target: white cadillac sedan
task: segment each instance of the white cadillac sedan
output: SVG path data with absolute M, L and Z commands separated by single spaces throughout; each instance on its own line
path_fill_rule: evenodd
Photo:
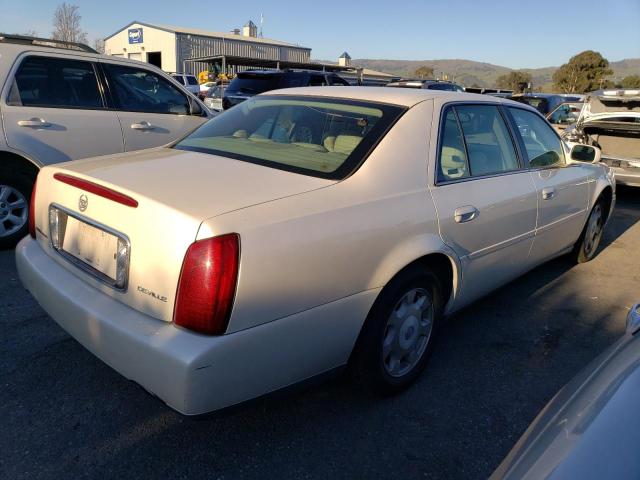
M 21 241 L 15 253 L 21 280 L 52 318 L 99 358 L 183 414 L 198 414 L 230 406 L 348 365 L 365 386 L 381 395 L 398 392 L 413 382 L 424 367 L 442 318 L 550 258 L 569 253 L 580 263 L 593 258 L 616 199 L 612 174 L 597 162 L 600 152 L 592 147 L 564 145 L 549 124 L 531 107 L 499 98 L 449 92 L 379 88 L 324 87 L 280 90 L 254 97 L 215 118 L 170 147 L 59 164 L 41 169 L 32 200 L 31 235 Z

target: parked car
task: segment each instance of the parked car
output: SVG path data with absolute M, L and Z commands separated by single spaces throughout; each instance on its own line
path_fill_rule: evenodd
M 171 76 L 173 78 L 179 83 L 185 87 L 189 92 L 196 96 L 198 96 L 200 92 L 201 88 L 195 75 L 184 74 L 176 73 L 172 73 Z
M 461 92 L 465 91 L 463 87 L 452 82 L 440 80 L 402 80 L 395 82 L 391 82 L 386 85 L 387 87 L 404 88 L 413 88 L 435 90 L 454 91 Z
M 567 141 L 584 143 L 590 145 L 597 146 L 602 152 L 602 161 L 614 170 L 617 183 L 633 186 L 640 186 L 640 90 L 601 90 L 594 92 L 588 96 L 585 106 L 575 124 L 566 128 L 564 137 Z
M 228 86 L 224 85 L 218 85 L 210 88 L 206 93 L 204 99 L 204 103 L 206 107 L 213 111 L 218 112 L 222 111 L 222 100 L 224 89 Z
M 30 37 L 2 35 L 0 39 L 0 85 L 2 89 L 0 104 L 0 206 L 0 248 L 10 247 L 27 234 L 27 205 L 38 170 L 45 165 L 86 157 L 130 151 L 167 144 L 186 134 L 212 116 L 200 101 L 195 99 L 181 86 L 160 70 L 150 65 L 106 55 L 99 55 L 87 46 Z
M 576 123 L 580 115 L 580 113 L 584 105 L 584 102 L 566 102 L 559 105 L 552 111 L 545 116 L 554 129 L 561 135 L 568 126 Z
M 198 96 L 203 102 L 205 98 L 208 91 L 212 88 L 216 86 L 216 82 L 212 81 L 208 82 L 206 82 L 199 85 L 199 89 Z
M 197 414 L 233 405 L 348 365 L 367 389 L 384 394 L 397 393 L 411 384 L 425 366 L 439 323 L 448 315 L 552 257 L 568 253 L 579 263 L 593 258 L 615 201 L 614 186 L 606 166 L 585 162 L 566 165 L 572 154 L 539 112 L 525 105 L 482 95 L 378 87 L 323 87 L 279 90 L 254 97 L 208 122 L 172 146 L 46 167 L 40 173 L 34 195 L 30 235 L 16 249 L 17 270 L 24 285 L 56 322 L 100 358 L 183 414 Z M 598 149 L 583 145 L 581 155 Z
M 335 73 L 328 72 L 301 70 L 252 70 L 238 73 L 225 90 L 223 98 L 223 108 L 227 109 L 242 102 L 255 95 L 277 89 L 310 86 L 349 86 L 348 82 Z
M 584 101 L 584 95 L 558 94 L 536 93 L 523 93 L 519 94 L 511 95 L 510 99 L 519 102 L 529 105 L 537 109 L 541 113 L 546 116 L 562 103 L 569 102 L 579 102 Z
M 640 303 L 629 310 L 625 335 L 596 359 L 561 390 L 540 413 L 491 477 L 492 480 L 522 479 L 596 479 L 609 478 L 621 480 L 640 479 L 640 459 L 636 448 L 640 439 L 640 415 L 638 409 L 640 396 Z

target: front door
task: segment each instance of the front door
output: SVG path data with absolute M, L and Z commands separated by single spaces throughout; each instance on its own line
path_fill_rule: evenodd
M 183 136 L 208 119 L 200 114 L 192 115 L 188 96 L 159 74 L 143 68 L 126 66 L 104 62 L 103 66 L 123 133 L 126 152 L 165 145 Z
M 8 145 L 23 152 L 28 156 L 46 165 L 86 157 L 123 152 L 123 137 L 116 113 L 106 109 L 105 102 L 99 88 L 95 67 L 92 62 L 71 59 L 63 55 L 42 55 L 33 53 L 22 58 L 11 80 L 7 82 L 6 89 L 2 96 L 2 119 Z
M 535 184 L 538 198 L 539 209 L 535 240 L 531 257 L 537 262 L 543 261 L 572 246 L 578 239 L 586 220 L 588 204 L 589 182 L 593 181 L 588 169 L 579 164 L 567 164 L 562 143 L 558 136 L 544 119 L 534 112 L 516 107 L 509 107 L 520 137 L 522 148 L 526 154 L 532 180 Z
M 470 302 L 520 274 L 531 265 L 529 254 L 535 230 L 537 209 L 536 191 L 529 173 L 520 161 L 502 110 L 498 105 L 479 104 L 473 105 L 456 104 L 446 107 L 441 126 L 435 185 L 431 190 L 439 219 L 440 233 L 444 241 L 457 253 L 463 268 L 463 280 L 458 307 Z

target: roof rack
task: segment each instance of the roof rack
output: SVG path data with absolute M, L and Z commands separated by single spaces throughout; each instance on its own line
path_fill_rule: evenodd
M 87 45 L 81 43 L 35 37 L 11 34 L 0 33 L 0 42 L 39 46 L 54 48 L 62 48 L 82 51 L 90 53 L 99 53 L 95 50 Z

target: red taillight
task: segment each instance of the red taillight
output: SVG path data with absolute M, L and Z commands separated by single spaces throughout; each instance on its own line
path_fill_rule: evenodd
M 35 201 L 36 197 L 37 177 L 32 189 L 30 200 L 29 210 L 28 223 L 29 233 L 32 238 L 36 239 L 35 216 Z
M 138 202 L 134 199 L 128 196 L 104 186 L 66 174 L 55 173 L 53 177 L 57 180 L 80 189 L 97 195 L 129 207 L 135 208 L 138 206 Z
M 238 233 L 225 235 L 195 242 L 188 249 L 184 259 L 178 285 L 173 320 L 176 325 L 198 332 L 213 335 L 219 335 L 225 332 L 229 321 L 235 293 L 238 274 L 240 247 Z

